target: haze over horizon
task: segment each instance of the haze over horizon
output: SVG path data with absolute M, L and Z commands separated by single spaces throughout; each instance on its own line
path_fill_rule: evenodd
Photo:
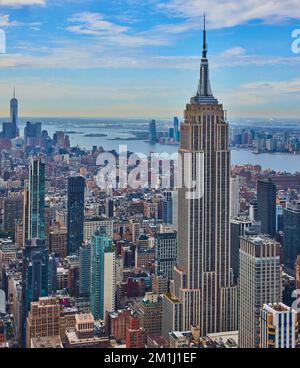
M 69 119 L 80 120 L 86 120 L 90 121 L 95 120 L 99 120 L 99 122 L 104 123 L 124 121 L 133 121 L 140 120 L 148 123 L 149 119 L 153 119 L 157 120 L 157 123 L 164 122 L 169 122 L 173 121 L 173 116 L 136 116 L 134 115 L 121 117 L 123 116 L 70 116 L 72 115 L 58 116 L 52 115 L 46 116 L 25 116 L 19 115 L 19 121 L 21 124 L 28 120 L 33 120 L 33 121 L 45 119 L 55 119 L 53 120 L 61 119 L 65 120 Z M 252 123 L 264 121 L 265 122 L 277 122 L 279 123 L 290 122 L 294 123 L 299 122 L 300 125 L 300 118 L 288 118 L 282 117 L 278 118 L 266 117 L 229 117 L 227 119 L 229 123 L 235 123 L 239 121 L 246 123 Z M 0 121 L 9 121 L 9 116 L 0 116 Z M 178 114 L 179 120 L 184 118 Z M 103 121 L 105 120 L 112 120 L 110 121 Z

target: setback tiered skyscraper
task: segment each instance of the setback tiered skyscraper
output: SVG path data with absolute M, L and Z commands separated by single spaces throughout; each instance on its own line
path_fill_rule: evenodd
M 230 204 L 230 155 L 228 137 L 228 124 L 225 118 L 223 107 L 212 94 L 209 78 L 205 25 L 204 23 L 203 40 L 203 47 L 200 74 L 200 80 L 197 93 L 186 106 L 184 121 L 181 126 L 180 145 L 179 153 L 182 158 L 182 177 L 192 173 L 192 179 L 199 183 L 203 181 L 203 196 L 189 198 L 191 193 L 186 187 L 179 188 L 178 192 L 179 200 L 178 204 L 179 210 L 178 244 L 179 252 L 178 262 L 173 275 L 174 279 L 171 286 L 172 295 L 164 295 L 165 323 L 173 322 L 168 326 L 163 327 L 163 331 L 176 329 L 189 330 L 193 324 L 199 326 L 201 336 L 215 332 L 234 330 L 237 326 L 236 304 L 237 288 L 232 285 L 232 271 L 230 267 L 230 242 L 229 238 Z M 197 165 L 197 157 L 200 153 L 203 158 L 203 174 Z M 190 158 L 186 160 L 188 153 Z
M 85 180 L 82 176 L 78 176 L 76 177 L 70 177 L 68 180 L 68 199 L 67 228 L 67 243 L 68 255 L 79 255 L 79 250 L 81 246 L 83 241 L 84 223 L 84 202 Z

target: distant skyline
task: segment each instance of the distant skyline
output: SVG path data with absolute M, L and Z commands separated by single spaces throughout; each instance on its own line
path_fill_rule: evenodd
M 224 0 L 146 0 L 142 2 L 134 0 L 16 0 L 0 0 L 0 29 L 6 30 L 7 54 L 0 54 L 0 116 L 9 116 L 9 101 L 16 86 L 16 96 L 19 100 L 20 116 L 43 117 L 140 117 L 151 118 L 182 116 L 185 105 L 196 91 L 200 64 L 202 16 L 206 11 L 208 27 L 208 55 L 213 93 L 221 101 L 228 112 L 228 119 L 240 117 L 291 118 L 300 117 L 300 54 L 291 53 L 292 31 L 300 28 L 300 13 L 299 0 L 265 0 L 263 4 L 258 0 L 232 0 L 224 4 Z

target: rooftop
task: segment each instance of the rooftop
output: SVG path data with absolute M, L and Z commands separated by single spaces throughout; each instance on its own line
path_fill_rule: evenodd
M 94 323 L 94 318 L 92 314 L 90 313 L 83 313 L 81 314 L 76 314 L 75 316 L 77 324 L 78 323 Z
M 184 337 L 191 337 L 192 335 L 191 331 L 173 331 L 169 333 L 169 335 L 176 339 Z
M 261 245 L 267 243 L 278 243 L 273 239 L 268 236 L 269 235 L 263 234 L 259 234 L 261 235 L 247 235 L 243 236 L 243 238 L 255 244 L 256 245 Z
M 66 334 L 68 341 L 71 345 L 74 344 L 81 344 L 100 343 L 105 343 L 109 341 L 108 338 L 104 337 L 100 337 L 96 336 L 88 338 L 79 338 L 75 331 L 71 329 L 67 329 L 66 332 Z
M 169 299 L 172 303 L 176 303 L 176 304 L 178 303 L 179 305 L 180 301 L 177 297 L 170 293 L 167 293 L 163 295 L 165 296 L 165 297 Z
M 263 310 L 264 309 L 270 312 L 290 312 L 291 310 L 291 308 L 282 303 L 271 303 L 267 304 L 264 304 Z
M 238 331 L 231 331 L 227 332 L 215 333 L 207 334 L 205 340 L 207 347 L 214 347 L 233 348 L 237 348 L 238 346 Z M 213 346 L 210 345 L 214 344 L 213 345 Z
M 53 348 L 57 349 L 58 348 L 63 348 L 62 342 L 60 338 L 60 336 L 54 336 L 52 337 L 39 337 L 33 338 L 31 339 L 31 343 L 33 348 Z

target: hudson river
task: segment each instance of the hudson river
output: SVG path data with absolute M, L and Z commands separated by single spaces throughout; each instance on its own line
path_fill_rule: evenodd
M 147 121 L 142 122 L 143 127 L 137 122 L 129 121 L 127 128 L 116 126 L 120 121 L 103 126 L 103 122 L 99 123 L 92 123 L 91 119 L 83 120 L 79 120 L 59 119 L 42 119 L 33 119 L 30 121 L 42 121 L 42 129 L 46 129 L 51 137 L 55 131 L 65 129 L 70 138 L 71 146 L 77 145 L 82 148 L 91 149 L 93 145 L 101 146 L 106 150 L 110 150 L 114 149 L 118 151 L 120 145 L 127 145 L 129 151 L 137 153 L 143 153 L 147 155 L 151 152 L 164 153 L 172 153 L 178 151 L 178 146 L 174 145 L 168 145 L 156 144 L 152 145 L 142 140 L 129 140 L 135 138 L 131 131 L 142 131 L 147 128 Z M 300 170 L 300 154 L 296 155 L 285 153 L 268 153 L 254 154 L 250 151 L 241 149 L 237 150 L 232 149 L 231 162 L 233 165 L 256 164 L 260 165 L 263 169 L 272 169 L 278 171 L 285 171 L 293 173 Z M 23 137 L 23 129 L 25 121 L 20 122 L 20 132 Z M 97 134 L 103 134 L 107 136 L 101 137 L 85 136 L 86 134 L 90 135 Z

